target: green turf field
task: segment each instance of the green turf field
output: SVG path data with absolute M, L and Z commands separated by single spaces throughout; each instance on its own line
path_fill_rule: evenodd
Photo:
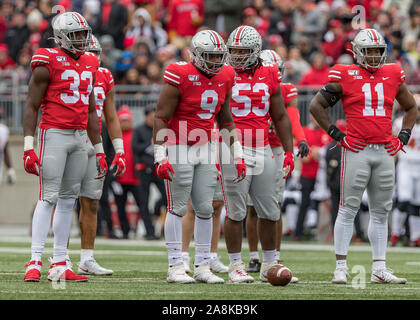
M 115 240 L 97 239 L 95 258 L 103 266 L 114 270 L 114 276 L 90 276 L 88 283 L 65 283 L 65 287 L 47 282 L 48 259 L 52 254 L 52 238 L 48 239 L 43 261 L 42 280 L 38 283 L 23 283 L 24 267 L 30 257 L 30 238 L 26 237 L 19 239 L 0 239 L 0 300 L 27 299 L 58 300 L 62 299 L 125 300 L 232 300 L 318 300 L 329 299 L 346 300 L 387 299 L 391 300 L 420 299 L 420 248 L 389 248 L 387 258 L 387 266 L 395 270 L 397 275 L 409 279 L 406 285 L 392 285 L 370 284 L 371 255 L 369 246 L 365 245 L 352 246 L 349 256 L 349 266 L 352 277 L 348 285 L 331 285 L 332 273 L 335 267 L 334 251 L 331 245 L 313 243 L 284 243 L 281 257 L 283 264 L 287 265 L 300 280 L 298 284 L 291 284 L 285 287 L 274 287 L 269 284 L 258 281 L 253 284 L 227 284 L 227 274 L 220 275 L 226 280 L 225 284 L 214 285 L 204 284 L 170 284 L 166 283 L 167 257 L 163 241 L 151 242 L 132 240 Z M 70 255 L 76 271 L 79 258 L 79 239 L 72 239 L 70 247 Z M 224 264 L 228 262 L 226 250 L 222 239 L 220 243 L 220 256 Z M 248 261 L 247 245 L 244 240 L 243 260 Z M 259 274 L 251 274 L 257 280 Z M 366 274 L 360 273 L 365 268 Z

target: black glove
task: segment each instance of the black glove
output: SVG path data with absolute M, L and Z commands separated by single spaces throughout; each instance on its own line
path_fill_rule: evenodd
M 299 143 L 298 148 L 299 152 L 298 150 L 297 156 L 302 158 L 307 156 L 309 152 L 309 147 L 306 141 L 305 140 L 301 140 Z
M 411 130 L 409 129 L 402 129 L 399 133 L 398 137 L 404 145 L 407 145 L 410 139 L 411 134 Z

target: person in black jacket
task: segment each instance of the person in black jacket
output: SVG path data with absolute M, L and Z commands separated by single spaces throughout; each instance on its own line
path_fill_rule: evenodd
M 123 50 L 124 30 L 128 22 L 128 11 L 126 7 L 115 0 L 102 0 L 101 3 L 101 10 L 95 28 L 93 28 L 95 33 L 99 33 L 101 35 L 107 34 L 112 36 L 114 40 L 116 48 Z
M 166 209 L 167 202 L 165 194 L 165 188 L 164 181 L 155 175 L 154 156 L 154 150 L 152 142 L 153 126 L 155 112 L 153 106 L 148 106 L 145 111 L 145 120 L 144 124 L 135 127 L 133 131 L 132 142 L 132 147 L 134 158 L 137 177 L 139 178 L 141 192 L 145 200 L 141 202 L 140 211 L 149 214 L 149 192 L 151 183 L 155 184 L 161 194 L 161 200 L 156 203 L 154 213 L 156 217 L 160 214 L 160 209 L 163 205 Z

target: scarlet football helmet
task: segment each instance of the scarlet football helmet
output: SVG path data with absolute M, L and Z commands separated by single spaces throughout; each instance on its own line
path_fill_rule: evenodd
M 382 67 L 385 62 L 387 45 L 383 36 L 379 32 L 374 29 L 364 29 L 359 31 L 352 42 L 353 50 L 354 57 L 360 65 L 372 73 Z M 369 56 L 367 50 L 370 48 L 379 48 L 381 52 L 381 56 Z M 368 63 L 368 58 L 372 59 L 378 64 L 374 65 Z
M 260 57 L 264 62 L 272 64 L 277 66 L 281 73 L 282 74 L 284 74 L 284 70 L 285 68 L 284 63 L 280 56 L 273 50 L 262 50 L 260 54 Z
M 52 24 L 54 35 L 54 39 L 57 44 L 62 48 L 67 50 L 76 55 L 80 55 L 88 50 L 91 37 L 91 29 L 86 20 L 83 16 L 76 12 L 64 12 L 55 17 Z M 82 37 L 78 34 L 81 33 Z
M 191 41 L 190 47 L 190 51 L 191 59 L 196 67 L 206 73 L 214 75 L 220 73 L 226 61 L 227 53 L 227 49 L 224 41 L 222 37 L 216 32 L 212 30 L 202 30 L 195 34 Z M 214 60 L 215 55 L 219 56 L 218 60 Z
M 250 26 L 243 25 L 235 29 L 230 35 L 227 42 L 227 47 L 229 51 L 229 55 L 230 63 L 234 69 L 239 70 L 243 70 L 251 68 L 257 63 L 261 51 L 262 45 L 262 39 L 260 35 L 256 29 Z M 240 49 L 248 49 L 250 53 L 242 54 L 232 54 L 231 50 L 235 48 Z

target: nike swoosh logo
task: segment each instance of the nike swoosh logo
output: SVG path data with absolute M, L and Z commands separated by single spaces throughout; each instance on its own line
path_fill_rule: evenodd
M 103 82 L 99 82 L 96 84 L 101 85 L 103 84 Z
M 381 79 L 386 80 L 390 78 L 391 77 L 384 77 Z
M 217 85 L 220 87 L 224 85 L 224 83 L 223 83 Z
M 80 268 L 80 270 L 82 270 L 84 272 L 88 272 L 88 270 L 86 269 Z
M 259 77 L 259 80 L 261 80 L 265 79 L 265 77 Z
M 93 66 L 86 66 L 87 69 L 91 68 Z

